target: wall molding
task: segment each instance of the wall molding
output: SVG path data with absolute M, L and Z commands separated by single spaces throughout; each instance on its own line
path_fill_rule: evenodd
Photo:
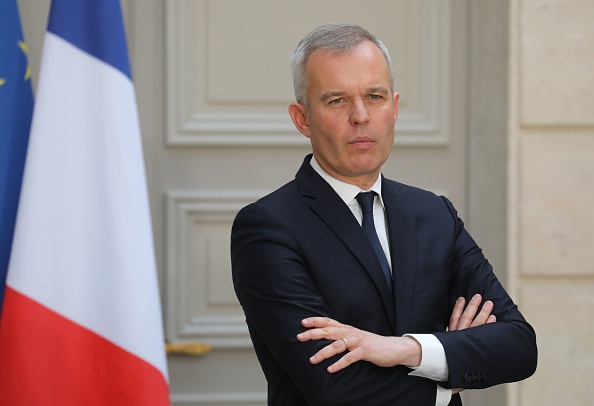
M 166 144 L 180 146 L 244 146 L 255 145 L 278 146 L 308 146 L 308 140 L 299 134 L 293 125 L 284 105 L 277 100 L 266 103 L 255 101 L 251 103 L 241 102 L 246 108 L 209 103 L 206 87 L 208 71 L 206 65 L 208 44 L 209 4 L 207 0 L 171 0 L 166 2 L 167 105 L 167 121 Z M 418 108 L 414 111 L 401 110 L 398 121 L 395 145 L 434 146 L 447 145 L 449 138 L 449 110 L 450 24 L 450 0 L 421 0 L 417 3 L 419 8 L 420 61 L 416 62 L 420 71 L 415 87 L 420 90 Z M 401 77 L 396 81 L 405 81 L 410 79 Z
M 172 343 L 196 340 L 210 345 L 214 348 L 252 348 L 242 309 L 232 293 L 228 237 L 234 217 L 241 208 L 263 196 L 270 191 L 169 191 L 166 195 L 167 224 L 165 288 L 166 328 L 167 340 Z M 206 245 L 211 239 L 220 246 L 214 248 Z M 224 294 L 223 298 L 210 296 L 213 294 Z M 221 242 L 221 234 L 225 236 Z

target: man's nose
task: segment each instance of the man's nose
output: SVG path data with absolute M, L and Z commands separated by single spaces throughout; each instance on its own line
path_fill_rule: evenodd
M 350 121 L 352 125 L 366 125 L 369 121 L 369 115 L 364 101 L 359 99 L 354 99 L 351 106 Z

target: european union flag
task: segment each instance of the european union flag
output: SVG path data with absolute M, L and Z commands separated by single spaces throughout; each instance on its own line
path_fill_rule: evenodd
M 33 98 L 27 54 L 27 49 L 23 37 L 18 9 L 17 0 L 0 0 L 0 312 L 4 295 L 5 283 L 11 248 L 27 147 L 33 107 Z

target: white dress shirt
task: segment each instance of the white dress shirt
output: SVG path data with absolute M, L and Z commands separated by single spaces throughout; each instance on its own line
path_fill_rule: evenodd
M 359 223 L 362 224 L 362 211 L 356 199 L 357 194 L 361 192 L 373 191 L 377 193 L 374 202 L 373 212 L 375 229 L 391 269 L 392 269 L 384 203 L 381 192 L 381 175 L 369 190 L 363 190 L 358 187 L 339 180 L 326 173 L 317 162 L 313 156 L 310 162 L 312 167 L 333 189 L 347 205 Z M 444 347 L 439 340 L 432 334 L 412 334 L 404 334 L 413 338 L 422 346 L 422 363 L 409 374 L 411 375 L 423 377 L 438 381 L 447 381 L 449 373 Z M 436 406 L 447 406 L 451 399 L 452 391 L 436 385 L 437 389 Z

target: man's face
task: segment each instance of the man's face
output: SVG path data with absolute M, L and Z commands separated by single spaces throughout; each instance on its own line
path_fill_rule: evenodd
M 392 149 L 394 137 L 394 126 L 398 111 L 398 93 L 392 94 L 390 77 L 387 63 L 381 51 L 371 42 L 363 42 L 351 53 L 341 55 L 320 51 L 314 52 L 310 57 L 306 66 L 306 72 L 310 82 L 306 93 L 310 107 L 309 114 L 302 105 L 294 103 L 289 107 L 289 111 L 297 128 L 310 139 L 315 158 L 323 169 L 333 177 L 366 189 L 372 185 L 378 177 L 381 165 L 386 161 Z

